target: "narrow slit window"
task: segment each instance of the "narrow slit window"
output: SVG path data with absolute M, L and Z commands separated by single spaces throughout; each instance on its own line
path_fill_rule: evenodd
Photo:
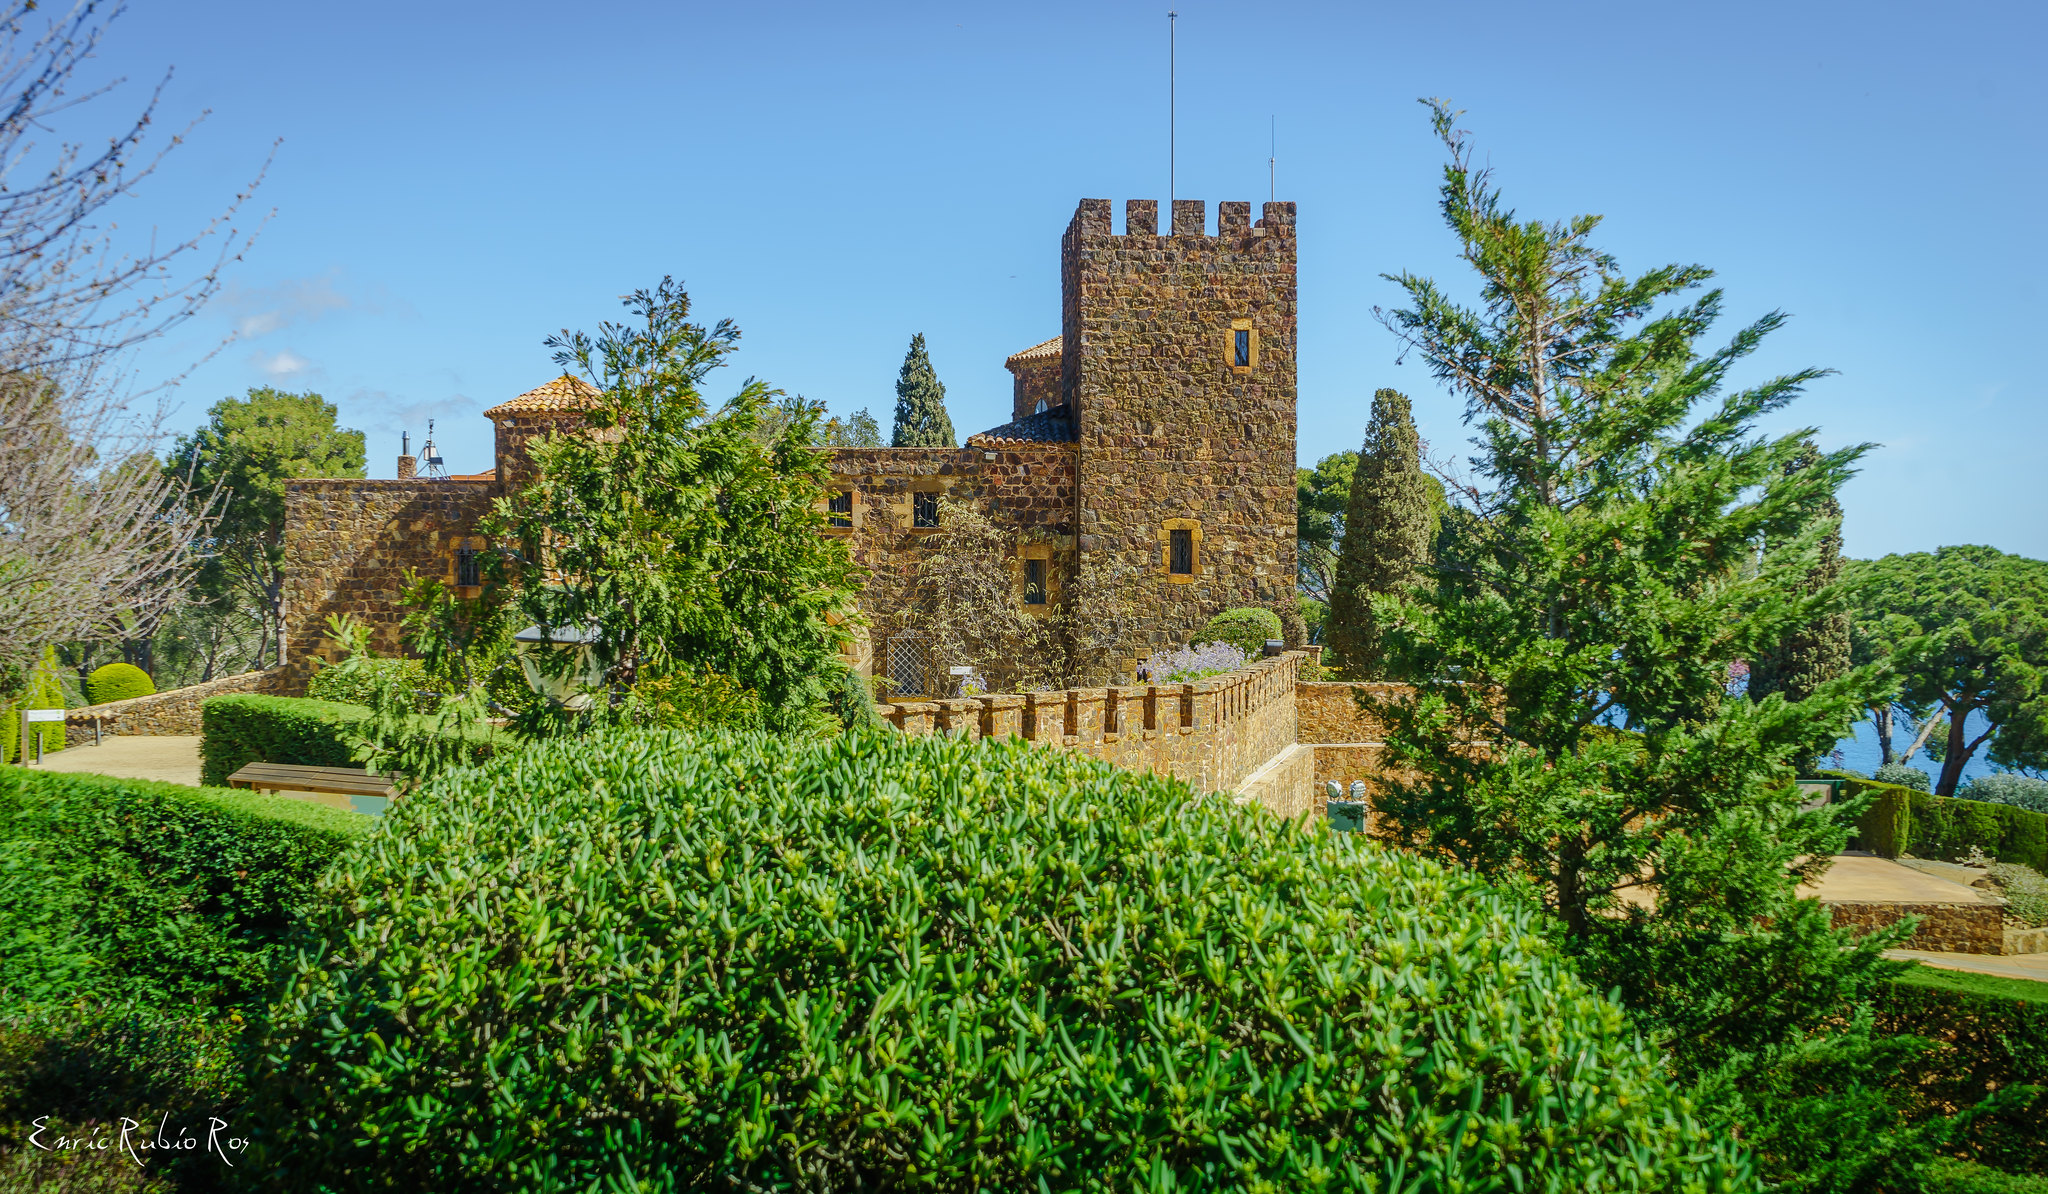
M 829 526 L 836 528 L 851 528 L 853 524 L 852 516 L 853 510 L 853 496 L 851 491 L 834 491 L 828 500 Z
M 919 528 L 936 528 L 940 525 L 938 503 L 938 494 L 934 492 L 915 492 L 913 496 L 913 526 Z
M 1046 567 L 1047 561 L 1041 558 L 1029 558 L 1024 561 L 1024 602 L 1028 605 L 1043 605 L 1047 603 L 1046 579 Z
M 1236 329 L 1233 334 L 1234 350 L 1233 362 L 1235 367 L 1248 368 L 1252 365 L 1251 332 L 1247 329 Z
M 475 548 L 463 547 L 455 551 L 455 582 L 457 586 L 477 586 L 481 585 L 479 554 Z
M 1170 573 L 1178 575 L 1192 575 L 1194 568 L 1194 547 L 1192 531 L 1187 529 L 1172 529 L 1169 533 Z

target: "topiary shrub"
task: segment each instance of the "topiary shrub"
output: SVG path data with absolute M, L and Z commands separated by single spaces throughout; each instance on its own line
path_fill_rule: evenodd
M 534 745 L 483 768 L 447 772 L 386 814 L 384 827 L 338 861 L 306 914 L 310 934 L 255 1045 L 245 1180 L 266 1189 L 1003 1190 L 1309 1190 L 1482 1189 L 1579 1190 L 1755 1188 L 1736 1146 L 1702 1127 L 1617 1005 L 1582 985 L 1548 937 L 1541 912 L 1457 870 L 1056 750 L 936 736 L 847 735 L 806 743 L 768 736 L 661 732 Z
M 123 662 L 113 662 L 102 666 L 89 674 L 86 681 L 87 699 L 91 704 L 101 704 L 155 694 L 156 690 L 150 675 L 139 667 Z
M 1903 763 L 1893 763 L 1880 766 L 1873 773 L 1871 777 L 1874 782 L 1904 787 L 1923 792 L 1931 791 L 1931 779 L 1925 771 Z
M 357 736 L 368 728 L 357 724 L 372 717 L 370 709 L 360 705 L 321 700 L 232 693 L 208 699 L 201 704 L 201 781 L 209 785 L 223 785 L 236 770 L 251 762 L 347 767 L 357 765 Z
M 65 709 L 66 705 L 54 648 L 45 647 L 41 662 L 29 670 L 24 690 L 12 702 L 0 702 L 0 762 L 18 762 L 34 758 L 37 742 L 41 741 L 43 754 L 63 750 L 67 742 L 63 722 L 34 722 L 25 747 L 22 738 L 22 710 Z
M 1283 630 L 1279 616 L 1270 609 L 1251 607 L 1241 607 L 1224 611 L 1211 619 L 1196 637 L 1197 642 L 1223 642 L 1236 646 L 1248 656 L 1255 658 L 1262 655 L 1266 641 L 1282 639 Z

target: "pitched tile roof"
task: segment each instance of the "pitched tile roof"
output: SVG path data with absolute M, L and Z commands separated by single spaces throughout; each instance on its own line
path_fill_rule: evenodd
M 1062 336 L 1057 336 L 1020 351 L 1005 360 L 1005 368 L 1014 368 L 1019 365 L 1032 364 L 1061 357 L 1062 348 Z
M 969 447 L 989 447 L 1013 443 L 1068 443 L 1077 441 L 1070 405 L 1064 403 L 970 436 L 965 443 Z
M 532 412 L 580 410 L 590 408 L 601 395 L 601 391 L 586 381 L 565 373 L 556 379 L 485 411 L 485 416 L 494 418 L 501 415 Z

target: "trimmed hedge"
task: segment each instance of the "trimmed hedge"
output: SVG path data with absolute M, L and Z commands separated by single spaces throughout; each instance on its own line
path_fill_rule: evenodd
M 33 755 L 36 741 L 40 740 L 45 754 L 63 750 L 66 744 L 65 726 L 60 722 L 34 722 L 26 751 L 22 750 L 22 710 L 65 709 L 66 705 L 54 650 L 46 647 L 41 662 L 30 670 L 26 690 L 11 702 L 0 702 L 0 762 L 16 762 Z
M 98 776 L 11 768 L 0 771 L 0 1008 L 58 1000 L 174 997 L 181 1001 L 234 1002 L 262 990 L 269 956 L 287 932 L 291 907 L 306 898 L 319 872 L 373 822 L 367 817 L 318 805 L 246 792 Z
M 1212 617 L 1194 641 L 1199 643 L 1224 642 L 1236 646 L 1249 657 L 1255 659 L 1263 655 L 1264 645 L 1268 640 L 1283 639 L 1283 627 L 1278 614 L 1269 609 L 1254 607 L 1241 607 L 1227 610 Z
M 86 679 L 87 700 L 91 704 L 99 704 L 151 695 L 157 691 L 149 674 L 140 668 L 124 662 L 112 662 L 95 669 Z
M 1618 1006 L 1578 981 L 1534 906 L 1488 888 L 1470 874 L 1061 751 L 935 736 L 849 734 L 810 744 L 758 735 L 653 732 L 535 745 L 487 766 L 443 774 L 391 810 L 382 831 L 339 860 L 307 915 L 311 938 L 260 1037 L 248 1119 L 255 1141 L 239 1174 L 265 1189 L 589 1190 L 1236 1190 L 1501 1189 L 1598 1190 L 1755 1190 L 1739 1148 L 1703 1126 Z
M 358 658 L 350 661 L 348 665 L 321 666 L 312 676 L 307 687 L 307 698 L 368 706 L 383 685 L 393 685 L 411 694 L 414 713 L 432 710 L 437 699 L 422 661 L 410 658 Z
M 1926 1038 L 1935 1047 L 1911 1068 L 1915 1092 L 1931 1115 L 1950 1116 L 1979 1104 L 1994 1092 L 2007 1091 L 2014 1102 L 1994 1113 L 1978 1115 L 1946 1149 L 2001 1170 L 2048 1173 L 2048 1090 L 2048 1021 L 2048 1002 L 1967 988 L 1989 986 L 1919 967 L 1875 993 L 1872 1002 L 1877 1032 Z
M 208 699 L 201 704 L 201 742 L 202 784 L 224 784 L 235 771 L 250 762 L 342 767 L 360 766 L 363 758 L 354 744 L 355 736 L 368 731 L 362 724 L 374 715 L 363 705 L 309 699 L 236 693 Z M 489 757 L 501 741 L 489 727 L 480 727 L 468 738 L 469 757 L 477 763 Z M 413 714 L 411 724 L 418 732 L 427 733 L 428 720 Z
M 1873 792 L 1875 799 L 1857 820 L 1857 835 L 1863 848 L 1888 858 L 1906 854 L 1946 860 L 1962 855 L 1973 845 L 2005 862 L 2020 863 L 2048 873 L 2048 814 L 2009 805 L 1935 796 L 1897 785 L 1880 784 L 1847 772 L 1822 772 L 1824 777 L 1845 780 L 1844 793 L 1851 797 Z

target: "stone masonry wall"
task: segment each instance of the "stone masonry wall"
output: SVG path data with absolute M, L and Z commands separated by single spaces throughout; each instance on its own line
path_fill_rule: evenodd
M 322 479 L 287 483 L 285 551 L 288 691 L 302 692 L 313 668 L 312 658 L 339 659 L 339 647 L 329 639 L 325 620 L 331 615 L 350 614 L 372 627 L 372 648 L 380 654 L 401 655 L 399 598 L 408 569 L 454 584 L 457 547 L 486 545 L 475 531 L 498 488 L 492 480 L 386 480 Z
M 1061 357 L 1049 355 L 1043 359 L 1021 362 L 1011 367 L 1013 378 L 1013 419 L 1021 419 L 1036 412 L 1041 402 L 1048 408 L 1060 405 L 1063 400 L 1061 385 Z
M 1113 235 L 1109 201 L 1083 199 L 1063 240 L 1062 392 L 1075 407 L 1080 448 L 1080 549 L 1113 553 L 1155 575 L 1158 606 L 1147 649 L 1179 645 L 1208 618 L 1228 607 L 1272 605 L 1293 598 L 1295 578 L 1296 248 L 1294 204 L 1269 203 L 1255 226 L 1247 203 L 1220 203 L 1216 235 L 1207 235 L 1201 201 L 1175 201 L 1170 235 L 1158 235 L 1156 201 L 1129 201 L 1124 236 Z M 1169 576 L 1165 556 L 1169 519 L 1196 534 L 1196 568 L 1190 577 Z M 1253 337 L 1254 361 L 1242 369 L 1233 363 L 1234 325 L 1241 323 Z
M 1914 904 L 1858 901 L 1829 903 L 1834 928 L 1853 927 L 1868 930 L 1890 926 L 1909 914 L 1921 917 L 1919 926 L 1903 947 L 1912 949 L 1997 955 L 2005 952 L 2005 936 L 2002 921 L 2003 907 L 1996 904 Z
M 279 694 L 286 690 L 287 677 L 285 668 L 273 668 L 226 677 L 145 696 L 70 709 L 65 715 L 68 744 L 91 743 L 97 721 L 100 734 L 133 736 L 194 735 L 200 734 L 200 704 L 212 696 L 239 693 Z
M 888 448 L 837 449 L 830 458 L 835 487 L 850 488 L 855 494 L 853 528 L 827 532 L 847 538 L 855 561 L 870 572 L 859 604 L 869 620 L 877 671 L 887 672 L 888 641 L 897 634 L 917 629 L 918 566 L 930 554 L 929 541 L 936 531 L 913 526 L 913 493 L 931 491 L 983 502 L 998 524 L 1015 532 L 1019 544 L 1048 544 L 1052 549 L 1051 583 L 1056 586 L 1073 571 L 1072 527 L 1075 498 L 1075 460 L 1072 444 L 1017 444 L 998 449 Z M 1011 561 L 1018 602 L 1022 603 L 1022 566 Z
M 1231 791 L 1276 756 L 1294 746 L 1298 727 L 1295 704 L 1296 677 L 1303 654 L 1291 651 L 1223 676 L 1186 684 L 1113 687 L 929 701 L 896 701 L 878 706 L 878 712 L 904 733 L 953 733 L 972 738 L 1010 736 L 1078 752 L 1124 768 L 1174 775 L 1203 792 Z

